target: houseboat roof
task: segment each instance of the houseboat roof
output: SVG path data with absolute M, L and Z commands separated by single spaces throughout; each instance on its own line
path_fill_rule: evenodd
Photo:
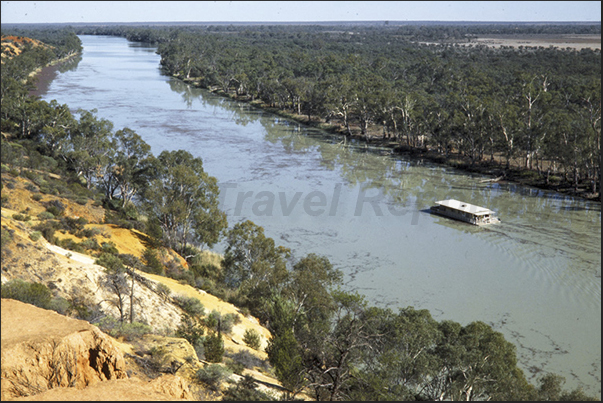
M 447 199 L 449 200 L 436 201 L 435 203 L 438 205 L 447 207 L 456 210 L 472 214 L 472 215 L 479 216 L 487 214 L 495 214 L 495 212 L 486 208 L 478 206 L 463 202 L 453 199 Z

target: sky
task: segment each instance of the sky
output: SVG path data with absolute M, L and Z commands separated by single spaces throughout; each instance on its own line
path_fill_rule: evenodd
M 470 21 L 505 22 L 601 22 L 601 1 L 596 1 L 1 1 L 1 23 L 85 23 L 108 22 L 295 22 L 350 21 Z

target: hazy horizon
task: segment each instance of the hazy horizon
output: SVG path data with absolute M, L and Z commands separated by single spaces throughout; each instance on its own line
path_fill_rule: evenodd
M 1 24 L 139 24 L 169 23 L 178 24 L 273 24 L 375 23 L 388 21 L 395 24 L 440 23 L 506 23 L 526 24 L 543 23 L 601 23 L 601 1 L 212 1 L 149 1 L 145 2 L 131 1 L 2 1 Z

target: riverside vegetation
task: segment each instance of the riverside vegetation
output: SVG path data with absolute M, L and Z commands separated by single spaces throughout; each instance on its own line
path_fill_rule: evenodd
M 341 290 L 342 276 L 326 258 L 312 253 L 292 263 L 289 251 L 264 234 L 263 228 L 248 220 L 229 228 L 225 213 L 219 210 L 217 180 L 204 170 L 202 160 L 181 149 L 154 156 L 139 134 L 127 128 L 114 131 L 112 123 L 87 110 L 72 114 L 68 106 L 29 97 L 30 71 L 65 55 L 82 51 L 72 28 L 61 30 L 32 30 L 27 36 L 44 39 L 48 47 L 26 46 L 18 56 L 2 60 L 2 187 L 11 187 L 11 178 L 22 176 L 32 180 L 39 194 L 66 195 L 85 205 L 91 199 L 105 208 L 105 222 L 140 231 L 148 247 L 142 260 L 118 253 L 113 245 L 95 243 L 93 233 L 82 243 L 60 241 L 53 233 L 60 228 L 82 233 L 82 220 L 64 216 L 61 203 L 49 203 L 32 235 L 93 256 L 106 268 L 104 284 L 115 291 L 120 308 L 109 328 L 125 330 L 124 323 L 133 322 L 136 313 L 127 311 L 127 277 L 134 279 L 136 269 L 177 279 L 225 299 L 254 316 L 270 330 L 271 337 L 265 349 L 270 365 L 285 391 L 282 399 L 293 399 L 303 394 L 317 400 L 599 400 L 578 390 L 564 391 L 562 377 L 545 373 L 534 386 L 517 366 L 515 347 L 483 321 L 464 325 L 448 320 L 438 322 L 425 310 L 408 307 L 397 311 L 369 306 L 362 295 Z M 447 156 L 454 148 L 478 164 L 487 150 L 502 156 L 509 170 L 515 153 L 522 151 L 527 168 L 533 163 L 549 182 L 567 180 L 573 189 L 586 185 L 592 194 L 599 190 L 600 90 L 598 116 L 594 89 L 600 88 L 600 57 L 596 51 L 573 54 L 584 79 L 576 73 L 572 93 L 551 85 L 556 80 L 541 72 L 529 76 L 509 70 L 506 78 L 518 86 L 509 93 L 497 87 L 499 92 L 512 98 L 488 101 L 502 109 L 490 110 L 476 92 L 489 93 L 497 81 L 486 71 L 475 70 L 491 57 L 503 64 L 514 51 L 496 55 L 483 50 L 419 47 L 404 41 L 394 42 L 416 57 L 409 66 L 379 53 L 378 41 L 342 59 L 345 47 L 338 53 L 318 52 L 341 42 L 321 40 L 326 35 L 357 43 L 356 36 L 285 29 L 234 30 L 234 35 L 173 28 L 83 28 L 79 31 L 120 34 L 160 43 L 163 64 L 169 72 L 211 88 L 221 82 L 221 90 L 305 114 L 310 122 L 318 116 L 340 120 L 349 133 L 355 124 L 367 139 L 370 123 L 383 121 L 383 136 L 410 148 L 430 144 Z M 221 362 L 223 354 L 221 339 L 227 320 L 217 315 L 204 316 L 198 304 L 184 298 L 178 302 L 187 313 L 175 335 L 187 339 L 208 361 Z M 52 292 L 37 284 L 5 283 L 1 294 L 90 320 L 95 307 L 53 299 Z M 406 76 L 403 82 L 426 91 L 402 96 L 370 71 Z M 204 262 L 202 252 L 224 238 L 228 247 L 219 265 Z M 539 57 L 564 60 L 570 53 L 546 50 L 519 52 L 526 61 Z M 242 386 L 230 391 L 229 400 L 268 398 Z M 156 249 L 171 248 L 181 256 L 167 266 L 157 258 Z M 12 234 L 2 224 L 3 270 L 6 244 L 10 244 Z M 208 370 L 199 374 L 199 380 L 210 383 L 221 375 Z M 564 148 L 554 148 L 548 139 L 565 137 L 570 153 Z M 249 345 L 257 346 L 257 336 L 251 332 L 245 336 Z M 370 30 L 363 31 L 362 42 L 378 36 Z M 263 68 L 241 66 L 241 61 L 263 64 Z M 441 112 L 427 113 L 429 106 L 441 105 Z M 445 91 L 431 93 L 427 81 Z M 571 125 L 561 132 L 551 131 L 563 123 Z M 407 109 L 391 102 L 404 98 Z M 482 58 L 482 63 L 469 67 L 464 64 Z M 277 65 L 279 60 L 289 60 L 288 68 Z M 60 174 L 61 186 L 49 179 Z M 26 210 L 15 219 L 27 221 Z M 477 76 L 485 82 L 467 84 Z M 251 46 L 256 41 L 273 47 Z M 284 55 L 289 43 L 293 53 Z M 385 114 L 377 115 L 379 104 Z M 500 138 L 487 138 L 497 132 Z

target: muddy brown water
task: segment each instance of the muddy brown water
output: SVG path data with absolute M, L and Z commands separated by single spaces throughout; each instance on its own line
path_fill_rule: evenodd
M 346 288 L 363 293 L 371 304 L 396 309 L 409 306 L 430 311 L 436 320 L 452 319 L 464 325 L 477 320 L 486 322 L 516 345 L 520 366 L 532 381 L 549 371 L 566 377 L 565 388 L 582 387 L 586 393 L 601 395 L 601 204 L 516 185 L 483 182 L 487 178 L 418 159 L 392 155 L 387 149 L 367 148 L 361 144 L 341 144 L 341 139 L 240 103 L 189 86 L 161 74 L 156 48 L 114 37 L 82 36 L 84 57 L 47 75 L 36 95 L 68 105 L 72 109 L 97 109 L 97 115 L 113 122 L 116 130 L 129 126 L 149 144 L 155 156 L 164 150 L 184 149 L 203 159 L 205 170 L 220 182 L 222 208 L 227 212 L 230 225 L 247 218 L 264 227 L 277 244 L 291 248 L 295 259 L 312 252 L 324 255 L 344 274 Z M 430 214 L 428 209 L 436 200 L 451 198 L 494 209 L 503 223 L 479 228 Z M 216 245 L 215 250 L 222 252 L 224 245 Z

